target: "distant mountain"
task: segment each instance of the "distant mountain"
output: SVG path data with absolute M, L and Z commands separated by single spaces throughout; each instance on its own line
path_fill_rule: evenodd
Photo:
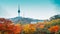
M 43 22 L 45 20 L 40 20 L 31 18 L 19 17 L 14 17 L 16 18 L 11 18 L 9 19 L 15 23 L 20 23 L 24 24 L 34 22 Z
M 19 17 L 13 17 L 15 18 L 11 18 L 9 19 L 15 23 L 19 23 L 23 24 L 35 22 L 35 23 L 38 22 L 43 22 L 44 20 L 35 19 L 31 18 Z M 56 19 L 60 19 L 60 14 L 56 15 L 55 15 L 51 17 L 50 16 L 50 20 Z
M 60 14 L 56 15 L 55 15 L 50 18 L 50 20 L 56 19 L 60 19 Z

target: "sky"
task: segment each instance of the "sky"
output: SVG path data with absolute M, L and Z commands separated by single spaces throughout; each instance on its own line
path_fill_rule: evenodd
M 60 2 L 59 0 L 52 0 L 54 1 L 50 0 L 0 0 L 0 17 L 7 18 L 13 18 L 18 16 L 18 5 L 20 5 L 20 12 L 21 10 L 20 16 L 28 18 L 41 19 L 48 19 L 52 16 L 57 15 L 55 14 L 60 14 L 60 9 L 59 11 L 60 7 L 59 9 L 60 5 L 59 1 Z

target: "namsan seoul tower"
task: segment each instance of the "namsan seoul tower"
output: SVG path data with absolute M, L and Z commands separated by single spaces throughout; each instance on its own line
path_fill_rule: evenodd
M 20 5 L 18 5 L 18 17 L 20 17 Z

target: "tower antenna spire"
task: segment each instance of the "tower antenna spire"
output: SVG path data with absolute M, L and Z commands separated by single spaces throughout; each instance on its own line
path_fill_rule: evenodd
M 18 10 L 20 10 L 20 4 L 18 4 Z

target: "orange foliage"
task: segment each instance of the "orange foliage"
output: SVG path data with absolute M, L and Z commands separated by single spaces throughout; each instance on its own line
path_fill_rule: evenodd
M 45 24 L 46 23 L 38 23 L 36 26 L 36 28 L 44 28 Z
M 57 26 L 53 26 L 48 29 L 50 32 L 57 32 L 59 30 L 59 26 L 55 25 Z
M 7 32 L 8 31 L 8 34 L 9 32 L 11 33 L 11 32 L 14 32 L 16 30 L 16 32 L 19 32 L 17 30 L 20 29 L 20 27 L 16 26 L 12 23 L 12 21 L 3 18 L 0 18 L 0 30 L 2 30 Z M 10 32 L 10 31 L 12 31 Z
M 13 30 L 14 32 L 14 34 L 21 33 L 22 29 L 22 28 L 21 24 L 19 27 L 19 24 L 14 26 L 15 30 Z
M 7 25 L 7 30 L 13 31 L 14 29 L 14 24 L 11 24 Z
M 36 29 L 35 24 L 30 24 L 29 27 L 32 32 L 36 31 Z

